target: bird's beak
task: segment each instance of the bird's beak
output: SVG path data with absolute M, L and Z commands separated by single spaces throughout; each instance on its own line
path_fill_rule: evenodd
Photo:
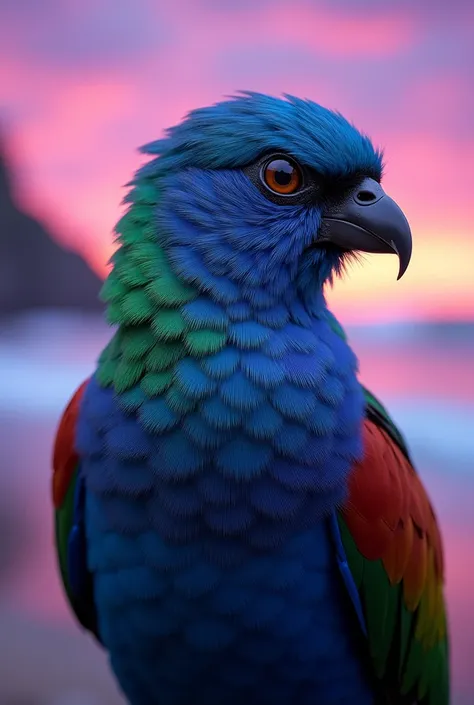
M 346 250 L 357 250 L 370 253 L 393 253 L 399 256 L 399 273 L 397 279 L 402 277 L 410 262 L 412 250 L 412 238 L 408 221 L 400 208 L 384 191 L 379 183 L 370 178 L 366 178 L 346 196 L 342 202 L 325 210 L 323 214 L 320 234 L 317 243 L 331 242 Z

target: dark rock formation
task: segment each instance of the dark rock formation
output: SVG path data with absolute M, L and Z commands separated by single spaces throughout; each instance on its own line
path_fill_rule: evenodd
M 19 209 L 14 200 L 12 190 L 12 179 L 0 138 L 0 315 L 19 313 L 30 309 L 47 308 L 57 308 L 90 311 L 99 310 L 101 306 L 97 296 L 102 282 L 79 255 L 65 250 L 54 241 L 44 226 L 36 220 Z

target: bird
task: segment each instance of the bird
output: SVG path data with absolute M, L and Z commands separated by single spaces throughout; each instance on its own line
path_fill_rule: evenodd
M 412 232 L 402 209 L 381 187 L 385 153 L 341 114 L 307 99 L 246 91 L 189 112 L 181 122 L 141 149 L 145 159 L 127 186 L 124 211 L 115 229 L 117 245 L 101 295 L 112 332 L 90 376 L 76 389 L 60 419 L 53 446 L 51 503 L 55 524 L 55 549 L 65 593 L 77 621 L 105 650 L 119 686 L 130 705 L 449 705 L 449 624 L 444 593 L 444 555 L 439 524 L 404 437 L 382 403 L 359 379 L 358 361 L 342 325 L 327 307 L 326 290 L 363 253 L 396 254 L 401 278 L 411 262 Z

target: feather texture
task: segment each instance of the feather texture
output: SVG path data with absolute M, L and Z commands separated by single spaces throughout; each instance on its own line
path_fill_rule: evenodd
M 402 695 L 411 693 L 423 705 L 447 705 L 449 700 L 448 644 L 443 587 L 444 572 L 442 547 L 436 519 L 423 486 L 410 461 L 385 430 L 367 419 L 364 425 L 364 459 L 356 465 L 349 481 L 349 497 L 341 514 L 340 522 L 343 541 L 350 567 L 362 600 L 367 627 L 370 650 L 376 674 L 396 693 Z

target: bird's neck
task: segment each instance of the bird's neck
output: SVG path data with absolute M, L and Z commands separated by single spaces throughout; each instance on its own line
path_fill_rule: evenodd
M 200 360 L 217 353 L 228 345 L 241 354 L 270 349 L 272 340 L 295 338 L 315 338 L 316 330 L 323 330 L 329 315 L 321 286 L 303 294 L 287 280 L 263 284 L 249 272 L 247 277 L 241 282 L 209 270 L 189 248 L 160 246 L 159 242 L 136 235 L 140 217 L 134 209 L 129 211 L 119 225 L 121 246 L 112 259 L 114 266 L 103 287 L 102 296 L 107 305 L 107 320 L 119 327 L 116 334 L 99 358 L 99 377 L 105 385 L 112 384 L 121 392 L 126 391 L 149 374 L 168 372 L 183 358 L 190 357 Z
M 302 507 L 308 492 L 313 495 L 312 516 L 327 512 L 344 498 L 349 471 L 361 452 L 362 393 L 356 377 L 357 360 L 341 336 L 336 334 L 322 294 L 314 296 L 310 305 L 286 286 L 279 297 L 274 290 L 256 284 L 244 294 L 232 280 L 200 269 L 192 280 L 189 256 L 180 263 L 178 250 L 173 257 L 153 244 L 143 242 L 124 247 L 117 254 L 114 267 L 104 287 L 110 321 L 118 324 L 118 331 L 100 357 L 96 378 L 99 386 L 112 388 L 124 411 L 134 414 L 149 435 L 165 435 L 175 465 L 162 469 L 168 473 L 188 472 L 188 468 L 213 466 L 225 483 L 255 482 L 265 511 L 273 511 L 272 503 L 281 501 L 282 493 L 301 493 Z

